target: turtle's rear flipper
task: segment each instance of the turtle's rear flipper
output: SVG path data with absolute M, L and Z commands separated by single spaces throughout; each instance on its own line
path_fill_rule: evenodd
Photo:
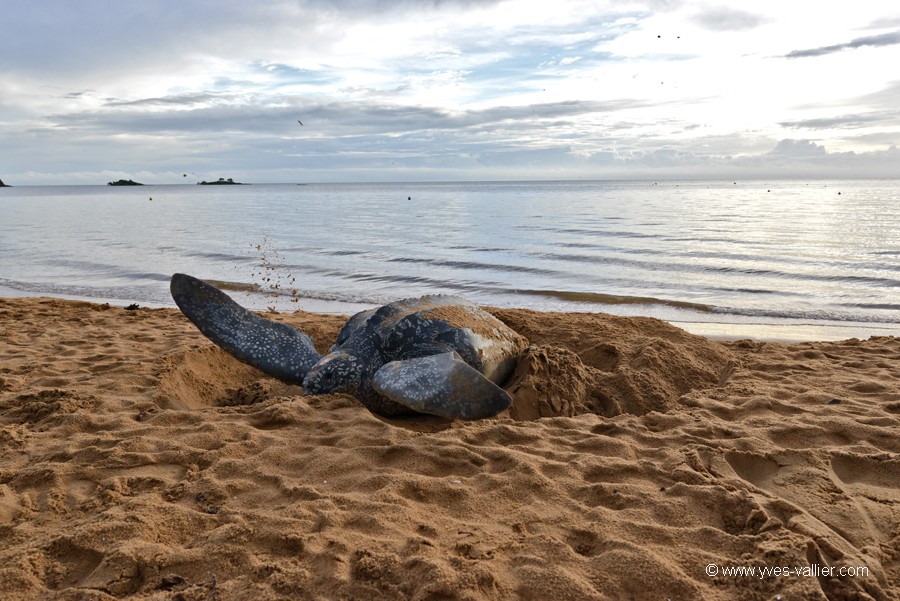
M 170 289 L 173 298 L 184 315 L 197 326 L 202 333 L 217 345 L 239 360 L 287 383 L 301 384 L 307 372 L 320 358 L 310 337 L 290 326 L 263 318 L 241 307 L 223 292 L 196 278 L 183 274 L 174 274 L 171 279 Z
M 374 376 L 373 387 L 380 394 L 415 411 L 449 418 L 470 420 L 491 417 L 507 408 L 511 402 L 509 394 L 466 363 L 454 351 L 417 358 L 390 362 L 381 367 Z

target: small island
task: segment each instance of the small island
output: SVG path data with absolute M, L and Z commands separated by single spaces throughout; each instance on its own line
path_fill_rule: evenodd
M 234 182 L 232 178 L 220 178 L 216 181 L 210 181 L 212 182 L 204 181 L 198 182 L 198 185 L 244 185 L 238 182 Z
M 144 185 L 144 184 L 130 180 L 125 180 L 121 179 L 114 182 L 108 182 L 107 185 L 110 186 L 140 186 Z
M 1 180 L 0 181 L 0 187 L 12 187 L 6 184 Z

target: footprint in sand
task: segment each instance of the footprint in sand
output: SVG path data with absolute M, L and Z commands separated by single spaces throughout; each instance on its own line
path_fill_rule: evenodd
M 737 476 L 765 492 L 769 498 L 759 499 L 768 512 L 779 518 L 790 529 L 828 540 L 835 549 L 841 549 L 841 554 L 854 554 L 868 545 L 884 542 L 886 535 L 900 526 L 900 519 L 883 510 L 884 503 L 900 502 L 900 461 L 848 455 L 839 455 L 832 458 L 829 464 L 823 464 L 813 456 L 802 452 L 784 452 L 772 457 L 740 452 L 727 452 L 725 458 Z
M 769 490 L 773 488 L 773 480 L 780 468 L 779 464 L 774 460 L 770 458 L 748 453 L 734 453 L 725 454 L 725 459 L 739 477 L 764 490 Z
M 105 555 L 94 549 L 88 548 L 77 543 L 69 536 L 61 536 L 53 541 L 46 550 L 53 568 L 46 584 L 50 589 L 57 590 L 79 585 L 86 578 L 99 566 Z
M 872 457 L 845 455 L 839 455 L 832 458 L 831 463 L 831 469 L 838 480 L 845 486 L 854 491 L 858 490 L 864 497 L 873 498 L 882 498 L 891 502 L 900 503 L 900 460 L 894 459 L 880 459 Z

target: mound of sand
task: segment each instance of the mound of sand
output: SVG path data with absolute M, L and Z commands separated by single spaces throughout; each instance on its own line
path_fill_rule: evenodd
M 494 309 L 495 314 L 509 326 L 527 337 L 531 344 L 508 386 L 515 399 L 510 415 L 518 420 L 594 413 L 609 417 L 625 413 L 643 415 L 652 411 L 669 411 L 679 407 L 680 398 L 689 391 L 724 384 L 733 372 L 735 361 L 730 351 L 723 345 L 688 333 L 665 322 L 650 318 L 628 318 L 575 313 L 571 314 L 540 313 L 535 311 Z
M 0 595 L 4 599 L 472 599 L 897 599 L 900 587 L 900 338 L 820 343 L 713 342 L 651 319 L 491 309 L 532 344 L 507 386 L 515 401 L 508 414 L 472 424 L 423 418 L 388 420 L 372 415 L 348 395 L 308 397 L 245 366 L 211 345 L 176 310 L 126 310 L 84 303 L 42 299 L 0 299 Z M 309 332 L 322 352 L 330 345 L 343 319 L 300 312 L 276 317 Z M 771 571 L 765 576 L 732 573 L 735 568 Z

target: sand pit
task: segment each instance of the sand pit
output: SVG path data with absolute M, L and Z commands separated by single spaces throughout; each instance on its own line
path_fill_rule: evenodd
M 714 342 L 651 319 L 490 309 L 532 344 L 507 385 L 515 404 L 497 419 L 466 423 L 424 418 L 388 420 L 374 416 L 348 395 L 308 396 L 236 362 L 206 340 L 174 309 L 124 309 L 50 299 L 0 299 L 0 599 L 311 599 L 491 599 L 829 599 L 898 599 L 900 585 L 900 339 L 888 337 L 827 343 Z M 299 312 L 276 317 L 310 332 L 321 351 L 330 346 L 343 318 Z

